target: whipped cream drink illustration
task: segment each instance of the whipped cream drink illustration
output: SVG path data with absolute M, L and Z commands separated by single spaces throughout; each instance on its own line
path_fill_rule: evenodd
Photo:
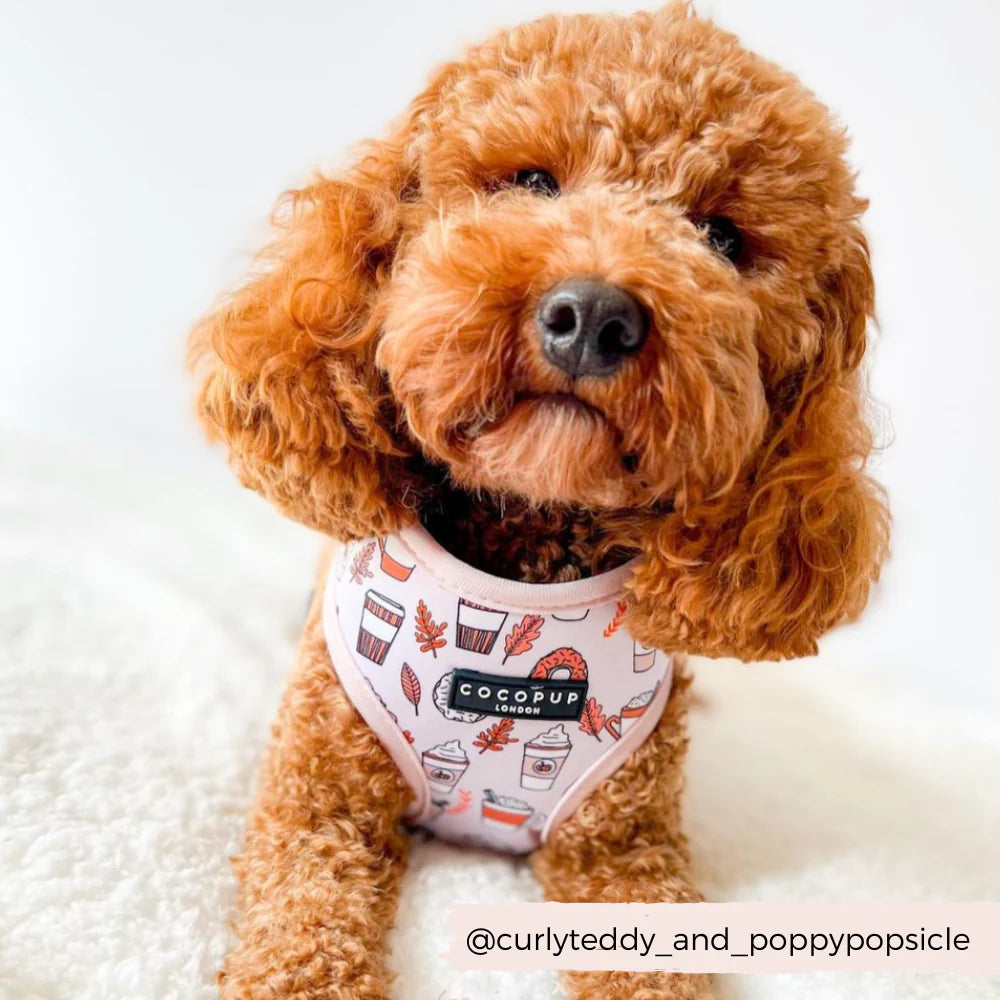
M 405 610 L 402 605 L 372 590 L 368 590 L 365 595 L 361 621 L 357 643 L 357 652 L 374 663 L 383 664 L 390 647 L 399 631 L 405 616 Z
M 440 791 L 451 791 L 461 779 L 469 765 L 469 759 L 458 739 L 453 739 L 426 750 L 422 755 L 422 762 L 429 785 L 434 789 Z
M 488 655 L 492 649 L 509 613 L 461 599 L 458 603 L 458 620 L 456 634 L 456 644 L 459 648 Z
M 657 650 L 655 648 L 647 646 L 635 640 L 633 647 L 633 671 L 636 673 L 645 672 L 652 668 L 655 662 Z
M 609 717 L 605 723 L 605 727 L 615 740 L 619 740 L 644 713 L 648 707 L 653 697 L 654 691 L 650 690 L 633 697 L 621 710 L 620 714 Z
M 524 745 L 520 785 L 528 789 L 544 790 L 551 788 L 572 748 L 572 744 L 561 723 L 560 724 L 535 737 Z
M 534 811 L 533 807 L 514 797 L 499 795 L 486 788 L 482 804 L 482 822 L 486 826 L 506 832 L 522 828 L 528 820 Z

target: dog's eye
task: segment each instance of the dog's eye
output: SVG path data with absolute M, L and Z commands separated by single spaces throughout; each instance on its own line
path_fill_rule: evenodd
M 742 258 L 744 243 L 741 232 L 731 219 L 725 216 L 713 216 L 704 220 L 702 226 L 713 249 L 719 254 L 735 264 Z
M 536 194 L 552 197 L 556 197 L 560 192 L 559 184 L 551 174 L 541 169 L 533 168 L 518 171 L 513 178 L 513 185 L 520 187 L 524 187 Z

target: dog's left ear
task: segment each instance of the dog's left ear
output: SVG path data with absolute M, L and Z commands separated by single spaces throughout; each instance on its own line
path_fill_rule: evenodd
M 818 279 L 808 306 L 819 327 L 820 345 L 815 358 L 771 379 L 768 388 L 770 419 L 764 441 L 741 483 L 723 496 L 684 506 L 652 525 L 643 541 L 644 554 L 634 579 L 632 631 L 641 640 L 667 648 L 714 656 L 733 656 L 744 660 L 788 658 L 816 653 L 818 636 L 861 613 L 887 550 L 889 517 L 882 488 L 866 474 L 865 465 L 872 448 L 872 435 L 864 417 L 865 397 L 860 368 L 865 351 L 867 322 L 873 312 L 874 292 L 867 242 L 853 221 L 838 257 Z
M 435 99 L 430 87 L 383 138 L 367 145 L 358 161 L 335 177 L 319 176 L 303 188 L 285 194 L 276 214 L 276 235 L 251 279 L 196 326 L 189 341 L 189 362 L 198 382 L 198 414 L 212 437 L 223 441 L 243 483 L 257 490 L 289 516 L 337 538 L 388 533 L 414 516 L 407 503 L 406 448 L 395 433 L 396 415 L 393 400 L 373 361 L 379 330 L 373 311 L 418 191 L 412 137 L 421 110 Z

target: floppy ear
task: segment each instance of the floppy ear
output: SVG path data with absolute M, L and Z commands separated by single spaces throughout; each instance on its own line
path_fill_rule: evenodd
M 395 406 L 373 364 L 376 330 L 371 308 L 387 274 L 399 236 L 408 188 L 414 184 L 407 124 L 400 124 L 390 138 L 368 145 L 359 163 L 337 180 L 318 176 L 308 187 L 286 193 L 275 212 L 276 240 L 260 256 L 258 274 L 195 327 L 189 341 L 189 363 L 198 380 L 198 414 L 212 437 L 224 440 L 243 484 L 260 492 L 289 516 L 338 538 L 390 532 L 410 515 L 397 498 L 405 494 L 403 463 L 407 450 L 394 436 Z
M 786 658 L 816 653 L 818 636 L 861 612 L 887 550 L 889 517 L 882 490 L 864 471 L 873 440 L 864 415 L 864 394 L 859 369 L 865 350 L 867 320 L 872 313 L 874 293 L 867 244 L 856 226 L 838 264 L 826 274 L 810 307 L 821 328 L 821 345 L 817 358 L 774 381 L 768 392 L 771 417 L 764 443 L 744 481 L 728 494 L 673 513 L 653 525 L 643 544 L 645 554 L 634 579 L 633 633 L 643 642 L 711 656 L 734 656 L 745 660 Z

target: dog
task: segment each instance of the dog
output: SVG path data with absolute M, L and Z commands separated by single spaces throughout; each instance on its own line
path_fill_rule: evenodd
M 275 213 L 276 235 L 252 278 L 195 327 L 189 344 L 202 422 L 228 449 L 241 482 L 331 540 L 266 762 L 237 872 L 241 893 L 236 946 L 219 977 L 224 998 L 383 1000 L 390 992 L 385 950 L 406 858 L 406 818 L 453 840 L 526 853 L 548 899 L 560 901 L 698 901 L 680 822 L 689 654 L 761 660 L 813 655 L 823 632 L 860 614 L 887 550 L 889 517 L 882 490 L 865 470 L 873 446 L 861 369 L 875 289 L 844 132 L 801 83 L 680 3 L 651 14 L 551 17 L 503 32 L 440 70 L 381 139 L 365 145 L 351 167 L 284 195 Z M 571 972 L 566 981 L 572 998 L 710 997 L 710 977 L 646 972 Z

